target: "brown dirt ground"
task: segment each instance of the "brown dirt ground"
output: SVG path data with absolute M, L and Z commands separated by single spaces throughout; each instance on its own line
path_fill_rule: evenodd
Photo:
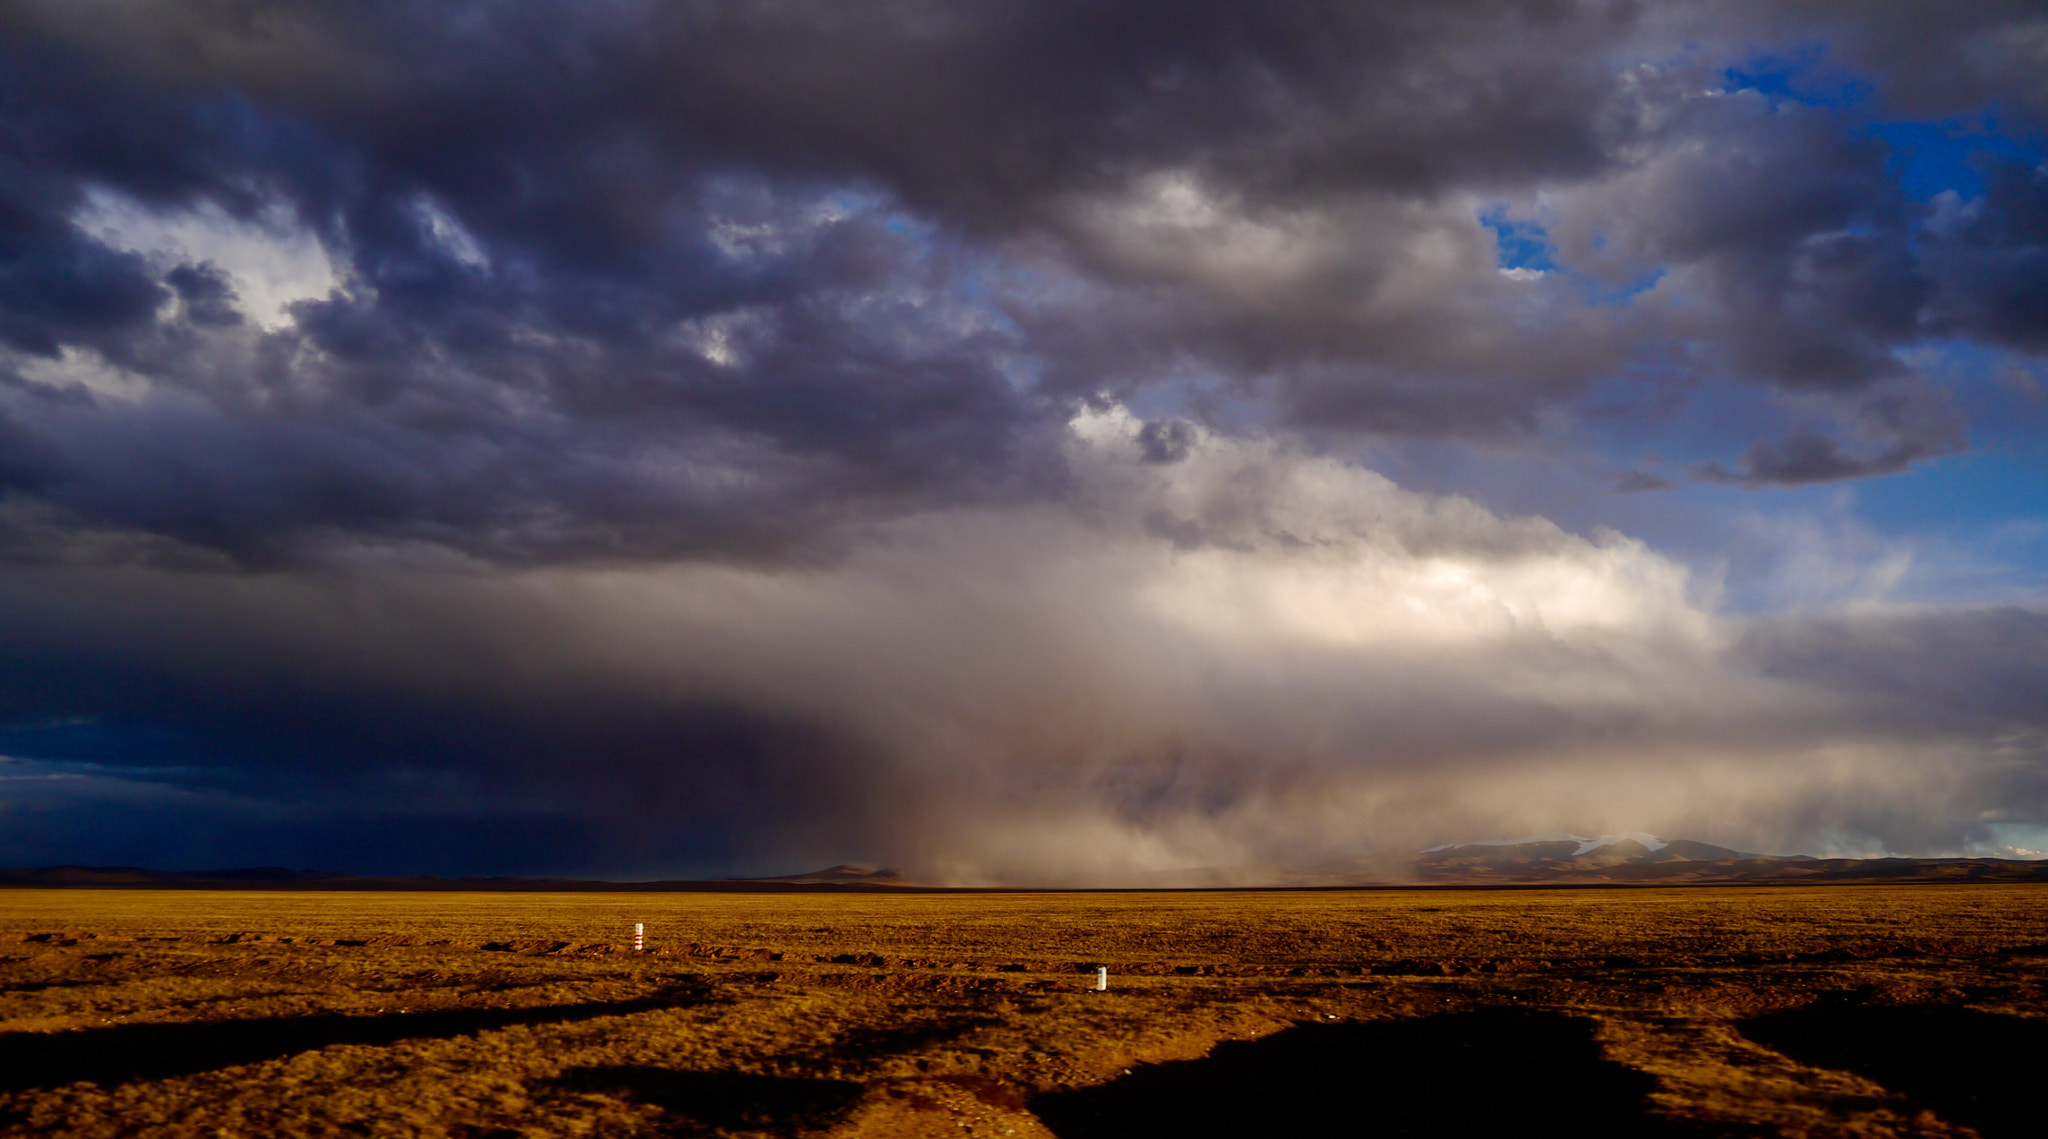
M 463 894 L 133 890 L 0 890 L 0 1135 L 859 1136 L 1547 1135 L 2038 1136 L 2032 1069 L 2048 1051 L 2048 885 L 1951 885 L 1756 888 L 995 894 Z M 630 952 L 633 922 L 648 924 L 649 953 Z M 1092 992 L 1096 965 L 1110 968 L 1111 990 Z

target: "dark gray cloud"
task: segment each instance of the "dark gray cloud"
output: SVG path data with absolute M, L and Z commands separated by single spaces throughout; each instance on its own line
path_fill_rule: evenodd
M 1721 4 L 1514 0 L 1453 4 L 996 3 L 97 3 L 12 3 L 0 18 L 0 748 L 44 791 L 18 861 L 111 811 L 178 860 L 214 860 L 211 818 L 265 860 L 601 872 L 869 853 L 957 874 L 1093 874 L 1059 852 L 1136 866 L 1345 856 L 1367 818 L 1390 844 L 1525 827 L 1753 827 L 1699 836 L 1755 846 L 1831 828 L 1922 847 L 1976 841 L 1972 813 L 2034 794 L 1988 775 L 2009 723 L 1921 714 L 1909 748 L 1861 730 L 1852 711 L 1889 692 L 1872 630 L 1764 623 L 1736 632 L 1674 563 L 1620 536 L 1581 538 L 1459 498 L 1413 496 L 1328 454 L 1418 441 L 1624 470 L 1649 446 L 1677 457 L 1612 489 L 1794 486 L 1896 474 L 1968 447 L 1976 404 L 1947 397 L 1928 355 L 1963 349 L 2022 364 L 2044 351 L 2048 25 L 2032 3 Z M 1880 125 L 1900 119 L 1990 131 L 1966 192 L 1920 193 Z M 1962 635 L 1974 611 L 1885 635 L 1994 671 L 2011 645 Z M 1893 790 L 1847 808 L 1826 773 L 1855 769 Z M 1918 746 L 1962 757 L 1944 784 Z
M 1962 725 L 2039 735 L 2048 726 L 2048 615 L 2017 606 L 1953 612 L 1921 611 L 1852 619 L 1837 616 L 1768 622 L 1747 631 L 1739 651 L 1765 673 L 1821 683 L 1866 702 L 1866 714 L 1882 719 L 1890 730 L 1919 731 Z
M 1170 463 L 1186 458 L 1197 437 L 1196 430 L 1189 422 L 1179 419 L 1164 419 L 1146 423 L 1140 430 L 1137 436 L 1145 461 L 1153 463 Z
M 1768 3 L 1754 5 L 1747 14 L 1757 19 L 1758 41 L 1792 45 L 1794 51 L 1823 42 L 1841 58 L 1833 78 L 1854 78 L 1870 85 L 1886 109 L 1904 116 L 1940 118 L 1969 114 L 1988 106 L 2017 118 L 2022 129 L 2038 129 L 2048 118 L 2048 88 L 2039 71 L 2043 19 L 2038 7 L 2027 0 L 1996 0 L 1953 11 L 1940 11 L 1905 0 L 1881 0 L 1877 4 L 1839 0 L 1792 9 Z
M 88 351 L 205 407 L 108 407 L 96 423 L 16 421 L 50 464 L 35 476 L 82 525 L 144 530 L 258 559 L 329 533 L 439 542 L 502 558 L 787 553 L 846 521 L 947 502 L 1057 492 L 1056 430 L 1080 397 L 1202 388 L 1184 410 L 1226 425 L 1248 405 L 1283 423 L 1378 434 L 1498 439 L 1536 432 L 1608 375 L 1662 375 L 1664 387 L 1730 382 L 1844 394 L 1907 378 L 1892 350 L 1935 330 L 2028 347 L 2039 174 L 2001 168 L 1967 216 L 1940 214 L 1905 196 L 1888 172 L 1886 145 L 1857 129 L 1875 114 L 2001 112 L 2023 133 L 2039 120 L 2038 91 L 2023 80 L 2039 21 L 2026 5 L 1990 6 L 1932 25 L 1911 6 L 1718 7 L 1505 1 L 1470 5 L 751 5 L 139 5 L 16 5 L 3 94 L 10 195 L 0 269 L 0 335 L 23 352 Z M 335 292 L 300 300 L 287 326 L 234 330 L 231 279 L 206 286 L 204 260 L 151 267 L 80 228 L 87 192 L 117 193 L 141 217 L 209 210 L 309 231 L 335 263 Z M 1722 68 L 1821 43 L 1830 67 L 1874 86 L 1868 105 L 1807 105 L 1723 88 Z M 1881 447 L 1878 458 L 1811 432 L 1749 450 L 1738 478 L 1757 483 L 1882 474 L 1944 447 Z M 1482 214 L 1490 201 L 1547 225 L 1559 269 L 1503 278 Z M 108 453 L 107 432 L 139 443 L 150 489 Z M 1663 282 L 1624 307 L 1598 300 L 1648 271 Z M 196 433 L 216 461 L 187 462 Z
M 165 274 L 164 280 L 178 295 L 183 304 L 185 317 L 192 323 L 204 327 L 231 326 L 242 322 L 243 316 L 237 305 L 238 298 L 229 276 L 210 263 L 180 265 Z
M 516 598 L 471 579 L 482 598 L 463 598 L 463 579 L 398 581 L 363 575 L 307 581 L 84 573 L 46 568 L 12 573 L 0 588 L 10 634 L 0 659 L 0 757 L 0 776 L 30 783 L 0 795 L 10 858 L 217 864 L 343 865 L 376 873 L 474 873 L 500 868 L 536 873 L 700 872 L 805 857 L 832 860 L 878 829 L 872 799 L 888 796 L 886 767 L 861 763 L 860 745 L 808 709 L 728 692 L 665 691 L 642 670 L 595 667 L 575 615 L 540 600 L 548 590 Z M 533 655 L 536 636 L 555 646 Z
M 1962 418 L 1943 400 L 1920 387 L 1891 384 L 1861 392 L 1854 401 L 1838 407 L 1847 430 L 1862 446 L 1848 449 L 1836 438 L 1808 424 L 1796 428 L 1781 440 L 1759 441 L 1744 452 L 1735 471 L 1716 463 L 1705 464 L 1694 472 L 1706 481 L 1754 487 L 1811 484 L 1900 473 L 1917 460 L 1955 453 L 1966 448 Z
M 1713 463 L 1701 468 L 1700 474 L 1711 481 L 1751 486 L 1794 485 L 1841 480 L 1900 471 L 1917 455 L 1899 448 L 1867 459 L 1846 453 L 1835 439 L 1809 430 L 1800 430 L 1778 442 L 1763 441 L 1751 446 L 1742 456 L 1737 472 Z
M 2048 318 L 2040 301 L 2044 273 L 2048 275 L 2048 176 L 2041 165 L 2028 166 L 2006 159 L 1988 156 L 1980 162 L 1988 183 L 1983 198 L 1966 203 L 1947 200 L 1932 226 L 1936 263 L 1942 267 L 1945 287 L 1938 316 L 1953 331 L 2039 353 L 2048 348 Z

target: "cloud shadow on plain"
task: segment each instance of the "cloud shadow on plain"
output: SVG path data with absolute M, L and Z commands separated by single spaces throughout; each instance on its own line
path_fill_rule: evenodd
M 1866 1006 L 1827 1002 L 1738 1022 L 1739 1029 L 1750 1038 L 1808 1065 L 1854 1072 L 1920 1103 L 1950 1122 L 1970 1126 L 1988 1139 L 2039 1135 L 2041 1126 L 2038 1087 L 2040 1058 L 2048 1053 L 2048 1021 L 1995 1014 L 1951 1006 Z
M 1108 1084 L 1036 1097 L 1029 1106 L 1062 1139 L 1352 1134 L 1495 1137 L 1516 1134 L 1649 1137 L 1691 1135 L 1686 1126 L 1651 1115 L 1647 1100 L 1655 1078 L 1601 1057 L 1592 1022 L 1562 1015 L 1490 1010 L 1389 1022 L 1300 1025 L 1254 1042 L 1225 1042 L 1203 1059 L 1150 1065 Z
M 674 1070 L 642 1066 L 600 1066 L 570 1070 L 553 1084 L 565 1091 L 602 1094 L 657 1106 L 671 1117 L 664 1122 L 671 1133 L 683 1135 L 741 1130 L 786 1136 L 830 1126 L 845 1116 L 864 1093 L 863 1084 L 852 1081 L 725 1072 Z
M 275 1059 L 339 1044 L 382 1046 L 409 1039 L 447 1038 L 516 1026 L 554 1024 L 699 1004 L 707 997 L 702 986 L 684 986 L 651 998 L 524 1008 L 446 1010 L 362 1016 L 338 1014 L 186 1024 L 144 1024 L 56 1033 L 13 1033 L 0 1035 L 0 1092 L 56 1087 L 87 1080 L 104 1088 L 138 1080 L 165 1079 Z

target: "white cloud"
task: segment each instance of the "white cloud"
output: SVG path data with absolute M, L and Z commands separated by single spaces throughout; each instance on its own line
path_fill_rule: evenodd
M 468 229 L 451 213 L 430 197 L 422 195 L 414 199 L 412 206 L 415 217 L 426 236 L 441 246 L 460 263 L 473 270 L 487 272 L 490 268 L 490 261 Z
M 154 388 L 154 383 L 149 377 L 116 365 L 92 350 L 66 347 L 55 357 L 20 356 L 13 365 L 15 374 L 33 383 L 60 389 L 76 385 L 99 397 L 133 403 L 143 400 Z
M 164 270 L 181 263 L 211 263 L 229 274 L 245 314 L 267 330 L 291 324 L 288 306 L 295 302 L 326 297 L 340 282 L 334 264 L 319 239 L 283 206 L 272 206 L 251 217 L 236 217 L 210 201 L 185 209 L 158 210 L 112 190 L 92 187 L 71 218 L 72 223 L 105 245 L 146 256 Z

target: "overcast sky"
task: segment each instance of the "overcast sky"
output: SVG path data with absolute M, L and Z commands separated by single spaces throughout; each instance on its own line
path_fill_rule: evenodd
M 1769 852 L 2048 855 L 2048 15 L 2037 2 L 1170 2 L 17 0 L 0 8 L 0 865 L 288 866 L 379 873 L 665 876 L 787 872 L 853 859 L 953 882 L 1109 883 L 1198 866 L 1259 873 L 1518 834 L 1644 831 Z

